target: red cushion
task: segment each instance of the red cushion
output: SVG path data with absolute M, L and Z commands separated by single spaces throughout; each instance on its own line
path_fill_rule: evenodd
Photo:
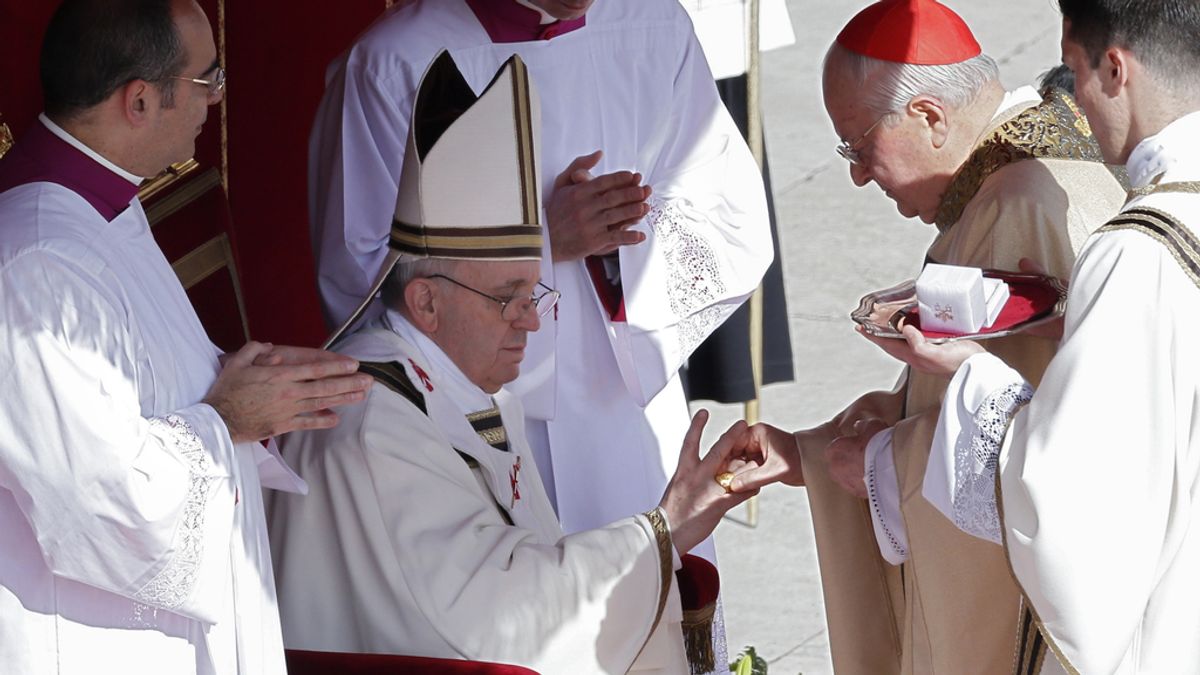
M 310 651 L 302 650 L 285 650 L 289 675 L 399 675 L 436 673 L 440 675 L 538 675 L 535 671 L 519 666 L 481 662 L 398 655 Z
M 693 610 L 700 609 L 716 601 L 720 585 L 718 572 L 715 566 L 705 559 L 694 555 L 688 554 L 681 557 L 682 567 L 676 574 L 679 587 L 682 609 L 687 610 Z

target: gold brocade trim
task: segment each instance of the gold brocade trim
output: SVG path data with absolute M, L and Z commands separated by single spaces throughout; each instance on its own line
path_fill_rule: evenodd
M 397 220 L 393 220 L 388 246 L 397 252 L 420 257 L 431 257 L 485 259 L 540 259 L 543 240 L 542 228 L 538 225 L 528 223 L 479 227 L 464 227 L 415 225 Z
M 1137 188 L 1133 188 L 1129 190 L 1128 196 L 1130 200 L 1139 197 L 1147 196 L 1151 194 L 1166 193 L 1187 193 L 1200 194 L 1200 181 L 1185 181 L 1181 182 L 1176 182 L 1159 184 L 1155 183 Z
M 12 147 L 14 143 L 13 137 L 11 131 L 6 123 L 0 123 L 0 157 L 3 157 Z
M 673 580 L 673 557 L 672 552 L 673 544 L 671 534 L 661 507 L 656 508 L 643 514 L 647 519 L 655 536 L 659 557 L 661 578 L 659 599 L 654 619 L 647 634 L 646 640 L 639 651 L 639 655 L 649 641 L 660 621 L 666 606 Z
M 495 417 L 499 417 L 500 413 L 499 408 L 495 406 L 491 408 L 478 411 L 467 414 L 466 417 L 468 421 L 473 423 L 482 420 L 484 420 Z
M 430 248 L 455 248 L 469 250 L 480 250 L 536 247 L 540 248 L 543 238 L 539 235 L 484 236 L 479 237 L 439 236 L 430 234 L 418 235 L 393 230 L 391 238 L 394 243 L 415 247 Z
M 477 433 L 482 439 L 490 445 L 502 444 L 507 442 L 506 430 L 502 427 L 497 428 L 478 430 Z
M 1012 163 L 1029 159 L 1070 159 L 1103 163 L 1099 147 L 1085 118 L 1072 99 L 1061 90 L 1051 89 L 1044 93 L 1042 103 L 1022 112 L 1012 119 L 1000 125 L 976 149 L 955 175 L 942 198 L 935 219 L 939 231 L 945 232 L 958 221 L 967 204 L 975 197 L 985 180 L 998 170 Z
M 997 467 L 994 486 L 995 490 L 997 515 L 1000 523 L 1001 542 L 1010 574 L 1021 593 L 1021 602 L 1026 608 L 1039 633 L 1060 664 L 1068 675 L 1080 675 L 1079 671 L 1070 662 L 1045 627 L 1015 571 L 1012 566 L 1007 539 L 1007 530 L 1004 520 L 1003 497 L 1001 483 L 1001 470 Z M 1014 672 L 1020 666 L 1019 662 L 1014 664 Z M 1040 671 L 1041 659 L 1038 666 Z
M 1133 230 L 1153 238 L 1165 247 L 1196 286 L 1200 289 L 1200 240 L 1184 225 L 1168 213 L 1157 209 L 1139 206 L 1123 211 L 1107 223 L 1099 228 L 1096 232 L 1109 232 L 1123 230 Z

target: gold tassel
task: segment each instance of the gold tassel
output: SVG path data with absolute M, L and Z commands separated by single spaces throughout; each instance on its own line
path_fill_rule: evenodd
M 691 675 L 701 675 L 713 672 L 716 668 L 712 632 L 716 603 L 715 602 L 695 610 L 683 610 L 682 628 L 687 656 L 690 667 Z

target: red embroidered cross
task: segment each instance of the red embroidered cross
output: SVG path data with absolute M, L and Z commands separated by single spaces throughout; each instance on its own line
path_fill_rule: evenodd
M 519 480 L 519 473 L 521 466 L 521 457 L 518 456 L 509 475 L 512 492 L 512 502 L 513 506 L 521 498 L 518 486 Z
M 431 380 L 427 373 L 410 358 L 409 362 L 416 374 L 428 392 L 433 392 L 434 390 Z

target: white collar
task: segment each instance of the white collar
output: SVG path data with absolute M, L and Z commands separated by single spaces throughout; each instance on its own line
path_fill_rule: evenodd
M 437 383 L 464 414 L 489 409 L 494 405 L 492 397 L 470 381 L 456 364 L 436 343 L 410 323 L 402 314 L 391 309 L 387 309 L 384 316 L 384 324 L 392 331 L 417 348 L 423 358 L 432 371 L 431 375 Z
M 1182 169 L 1191 175 L 1200 174 L 1200 157 L 1195 156 L 1198 148 L 1196 140 L 1200 135 L 1200 110 L 1186 115 L 1170 123 L 1158 133 L 1144 139 L 1135 147 L 1127 161 L 1126 166 L 1132 187 L 1145 187 L 1158 176 L 1172 169 Z
M 518 4 L 538 12 L 541 16 L 540 24 L 545 25 L 553 23 L 558 20 L 543 9 L 535 5 L 529 0 L 514 0 Z
M 135 175 L 119 167 L 91 149 L 55 123 L 43 113 L 38 118 L 45 127 L 56 136 L 109 170 L 135 185 L 139 185 L 146 179 Z
M 1040 103 L 1043 99 L 1036 89 L 1031 86 L 1023 86 L 1013 91 L 1006 91 L 1002 100 L 993 115 L 992 120 L 993 124 L 1004 114 L 1020 106 L 1023 110 L 1033 105 Z

